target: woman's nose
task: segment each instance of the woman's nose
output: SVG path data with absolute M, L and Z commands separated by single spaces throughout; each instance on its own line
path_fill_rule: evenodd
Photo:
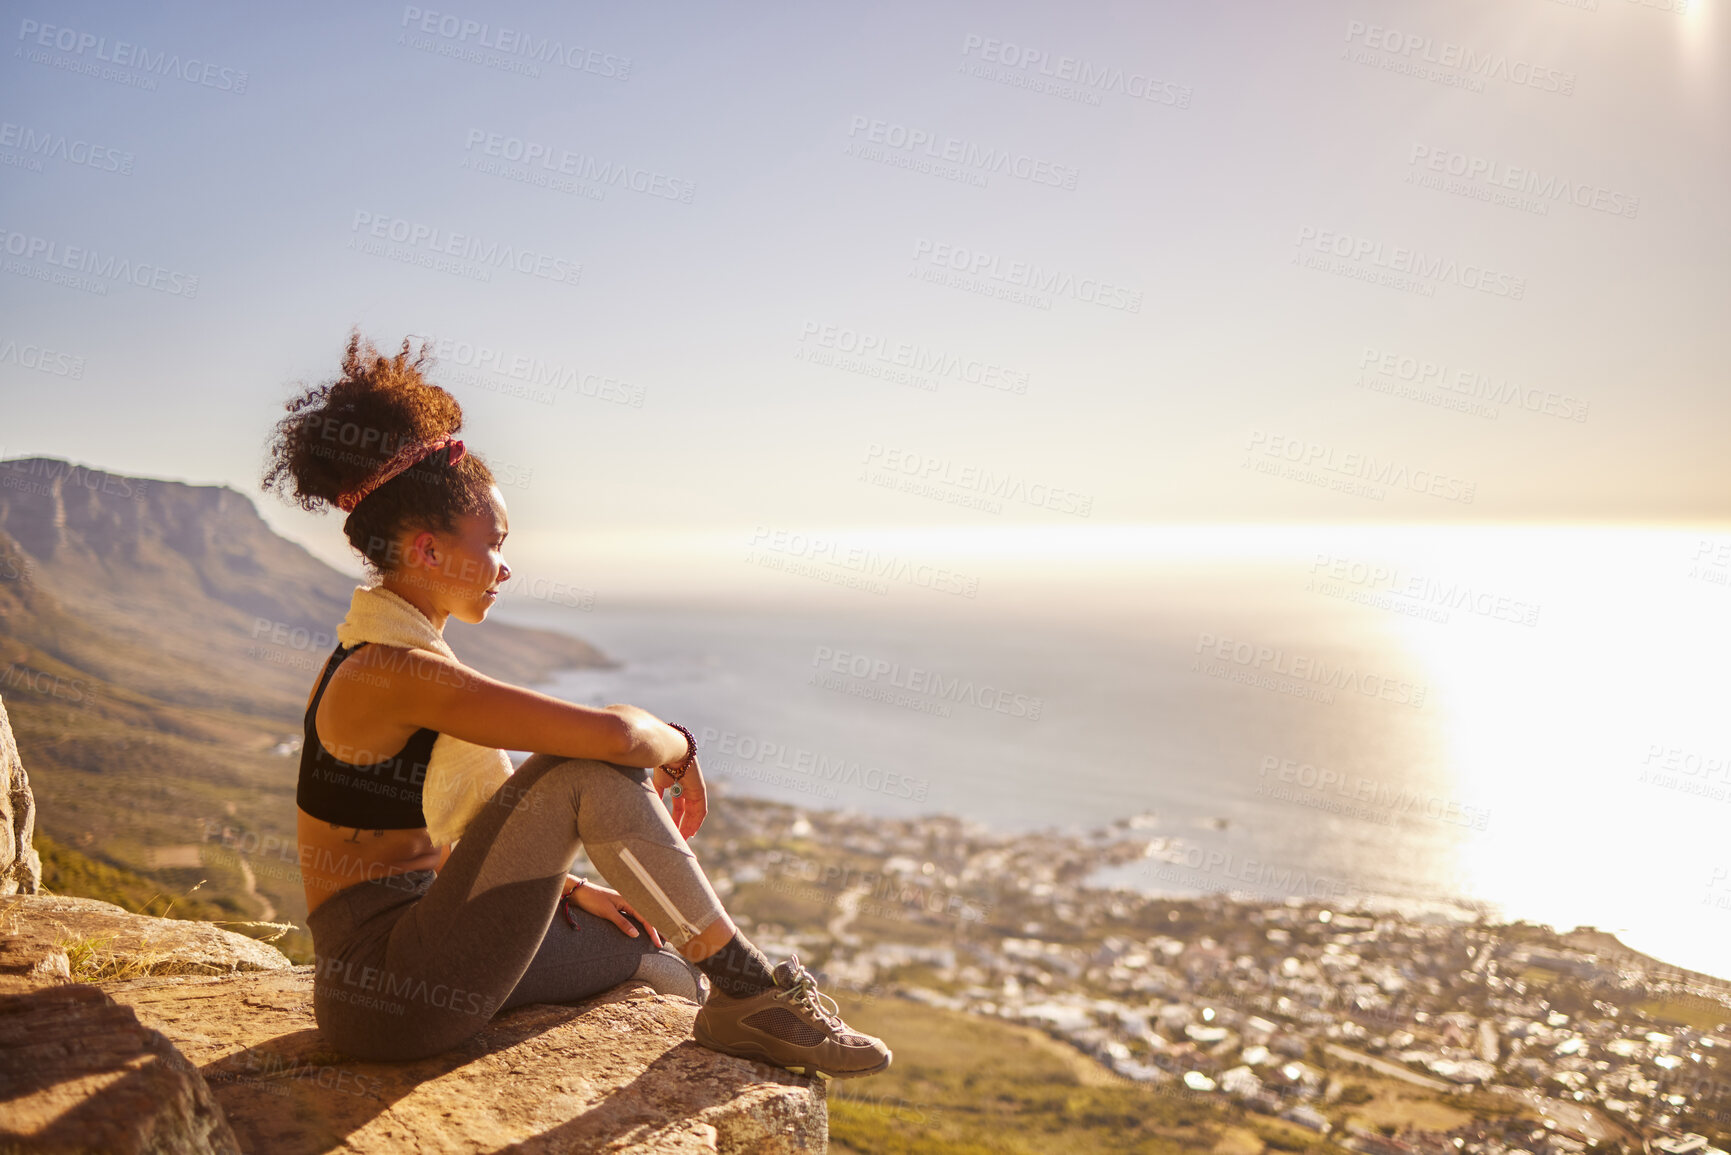
M 511 571 L 508 565 L 501 560 L 498 581 L 500 583 L 507 581 L 511 576 Z

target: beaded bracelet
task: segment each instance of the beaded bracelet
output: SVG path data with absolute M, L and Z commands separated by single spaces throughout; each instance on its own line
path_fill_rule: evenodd
M 690 730 L 678 724 L 666 723 L 672 728 L 679 732 L 687 739 L 687 751 L 683 758 L 677 763 L 670 763 L 662 767 L 676 783 L 680 781 L 689 770 L 696 756 L 696 741 Z
M 586 884 L 586 879 L 578 878 L 575 886 L 561 898 L 560 909 L 569 926 L 576 928 L 577 924 L 571 913 L 569 904 L 574 901 L 577 894 Z

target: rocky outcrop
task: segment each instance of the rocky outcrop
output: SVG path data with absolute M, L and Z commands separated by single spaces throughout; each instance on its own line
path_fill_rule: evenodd
M 335 1151 L 384 1155 L 428 1152 L 655 1152 L 818 1153 L 827 1150 L 827 1106 L 821 1083 L 699 1047 L 691 1038 L 696 1003 L 630 983 L 579 1005 L 526 1005 L 498 1015 L 478 1034 L 446 1054 L 415 1062 L 383 1063 L 349 1059 L 326 1044 L 312 1015 L 312 966 L 293 966 L 270 946 L 206 923 L 139 916 L 91 899 L 19 895 L 0 901 L 0 1130 L 0 1152 L 73 1151 L 303 1155 Z M 74 981 L 79 976 L 142 975 Z
M 0 901 L 0 975 L 35 975 L 44 979 L 95 980 L 157 974 L 225 975 L 245 971 L 286 969 L 291 961 L 272 945 L 206 922 L 142 916 L 102 900 L 58 895 L 15 895 Z
M 828 1149 L 825 1091 L 814 1081 L 700 1048 L 690 1037 L 696 1004 L 631 983 L 579 1005 L 528 1005 L 498 1015 L 484 1030 L 451 1052 L 416 1062 L 382 1063 L 347 1059 L 324 1044 L 311 1014 L 311 966 L 224 978 L 162 977 L 105 984 L 105 991 L 174 1043 L 206 1079 L 245 1151 L 298 1155 L 335 1151 L 388 1155 L 430 1151 L 473 1152 L 660 1152 L 815 1153 Z
M 0 996 L 0 1145 L 5 1152 L 102 1152 L 113 1155 L 185 1153 L 189 1155 L 239 1155 L 241 1148 L 203 1078 L 161 1033 L 141 1025 L 134 1013 L 91 985 L 71 984 Z
M 0 700 L 0 895 L 35 894 L 40 887 L 41 864 L 39 855 L 33 846 L 35 803 L 3 702 Z

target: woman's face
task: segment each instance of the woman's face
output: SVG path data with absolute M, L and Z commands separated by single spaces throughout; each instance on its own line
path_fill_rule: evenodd
M 414 584 L 422 586 L 438 607 L 462 622 L 481 623 L 499 596 L 499 587 L 511 574 L 501 552 L 509 528 L 503 496 L 496 485 L 489 489 L 489 508 L 459 518 L 451 532 L 422 531 L 415 535 L 411 566 Z

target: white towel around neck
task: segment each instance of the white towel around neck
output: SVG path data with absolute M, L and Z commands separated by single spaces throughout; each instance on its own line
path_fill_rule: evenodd
M 435 741 L 423 785 L 422 807 L 431 839 L 437 847 L 457 841 L 470 821 L 512 773 L 513 765 L 503 750 L 481 746 L 442 733 Z M 348 614 L 336 630 L 337 641 L 346 648 L 361 642 L 431 651 L 456 662 L 455 653 L 427 618 L 408 601 L 380 586 L 355 588 Z

